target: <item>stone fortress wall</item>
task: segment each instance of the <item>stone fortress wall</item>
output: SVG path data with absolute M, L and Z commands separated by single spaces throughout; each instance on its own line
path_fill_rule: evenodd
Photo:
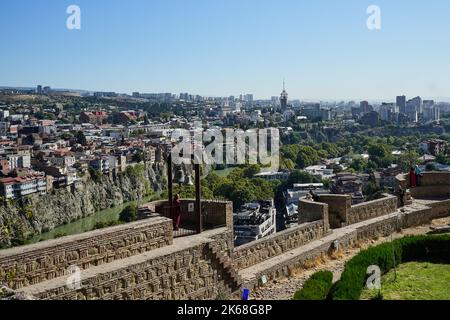
M 142 221 L 106 229 L 89 232 L 83 234 L 47 241 L 32 245 L 0 251 L 0 281 L 4 282 L 13 289 L 18 289 L 65 275 L 69 266 L 75 265 L 81 269 L 87 269 L 93 266 L 98 266 L 122 259 L 169 245 L 173 243 L 172 222 L 164 218 L 157 218 L 147 221 Z
M 450 175 L 438 173 L 425 173 L 420 187 L 410 190 L 414 198 L 412 204 L 398 210 L 397 197 L 388 195 L 381 199 L 353 206 L 348 197 L 332 195 L 321 196 L 321 202 L 312 202 L 301 198 L 299 224 L 292 228 L 234 249 L 231 202 L 204 202 L 217 217 L 209 219 L 211 224 L 216 224 L 216 228 L 190 237 L 173 239 L 171 220 L 163 217 L 146 219 L 136 223 L 8 250 L 0 251 L 0 271 L 3 279 L 22 292 L 44 299 L 214 299 L 223 294 L 238 293 L 242 287 L 254 289 L 261 285 L 261 278 L 270 281 L 287 276 L 304 267 L 311 260 L 368 239 L 389 235 L 398 230 L 427 223 L 433 219 L 448 216 L 450 212 Z M 64 269 L 72 264 L 81 268 L 81 287 L 72 289 L 67 286 L 67 281 L 70 276 Z M 408 188 L 406 176 L 397 176 L 397 184 Z M 149 204 L 156 212 L 165 206 L 163 202 Z M 182 207 L 189 206 L 190 200 L 185 200 Z
M 282 254 L 291 250 L 302 246 L 314 240 L 323 238 L 328 232 L 328 226 L 322 219 L 314 222 L 302 224 L 297 226 L 272 235 L 257 241 L 235 248 L 233 255 L 233 261 L 234 265 L 238 270 L 247 268 L 255 265 L 268 259 Z

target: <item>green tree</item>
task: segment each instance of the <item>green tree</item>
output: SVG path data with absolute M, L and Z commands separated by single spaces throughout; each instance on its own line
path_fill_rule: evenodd
M 128 206 L 123 210 L 122 211 L 119 216 L 119 221 L 123 222 L 124 223 L 129 223 L 135 221 L 137 221 L 138 217 L 138 206 L 135 204 L 133 204 Z
M 260 173 L 261 169 L 261 167 L 260 166 L 256 164 L 257 165 L 250 165 L 244 168 L 243 173 L 243 177 L 246 178 L 250 179 L 254 177 L 256 174 Z
M 318 154 L 316 150 L 311 147 L 307 146 L 300 146 L 298 150 L 300 150 L 299 151 L 296 158 L 296 162 L 299 168 L 303 169 L 309 166 L 314 165 L 318 163 L 320 159 Z
M 402 172 L 408 172 L 412 166 L 416 164 L 420 155 L 417 152 L 413 150 L 409 150 L 409 151 L 402 153 L 399 157 L 397 163 Z
M 350 168 L 355 170 L 355 172 L 361 172 L 365 171 L 368 167 L 368 160 L 365 159 L 361 157 L 359 157 L 355 159 L 351 162 Z
M 101 180 L 102 174 L 100 171 L 92 168 L 90 168 L 88 169 L 91 179 L 95 182 L 99 182 Z
M 370 159 L 378 168 L 387 167 L 391 165 L 393 161 L 392 150 L 390 146 L 384 143 L 377 143 L 369 145 L 368 151 L 370 158 Z
M 76 137 L 77 143 L 83 145 L 81 146 L 85 146 L 87 145 L 87 141 L 86 137 L 82 131 L 78 131 L 76 134 Z

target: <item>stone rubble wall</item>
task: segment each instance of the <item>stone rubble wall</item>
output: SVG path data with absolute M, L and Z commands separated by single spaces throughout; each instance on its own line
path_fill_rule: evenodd
M 328 233 L 328 225 L 322 220 L 314 222 L 300 225 L 250 243 L 236 248 L 233 253 L 233 259 L 235 268 L 239 270 L 255 265 L 263 261 L 304 245 L 314 240 L 320 239 Z
M 273 266 L 258 272 L 251 278 L 245 279 L 244 286 L 252 290 L 256 290 L 261 285 L 260 280 L 264 275 L 269 283 L 277 279 L 289 277 L 301 270 L 307 268 L 309 264 L 320 258 L 331 254 L 336 251 L 336 242 L 341 250 L 348 248 L 353 247 L 364 241 L 388 236 L 399 230 L 426 224 L 437 218 L 450 216 L 450 200 L 443 201 L 431 203 L 428 205 L 419 205 L 400 211 L 376 218 L 376 219 L 364 221 L 336 230 L 324 238 L 315 246 L 308 244 L 310 248 L 303 250 L 299 247 L 299 252 Z
M 232 293 L 222 265 L 220 267 L 208 248 L 208 244 L 215 242 L 223 247 L 225 252 L 230 249 L 226 246 L 232 242 L 232 235 L 227 229 L 223 228 L 207 239 L 204 235 L 191 237 L 184 249 L 179 249 L 173 246 L 160 249 L 148 253 L 148 257 L 140 257 L 132 258 L 122 265 L 117 264 L 117 268 L 112 268 L 91 274 L 82 279 L 81 288 L 77 289 L 72 289 L 61 283 L 46 288 L 39 292 L 33 292 L 33 287 L 26 292 L 32 292 L 38 299 L 59 300 L 189 300 L 200 300 L 215 299 L 221 295 L 228 295 Z M 196 239 L 193 243 L 189 244 L 192 239 Z
M 232 230 L 233 228 L 233 206 L 232 202 L 216 200 L 204 200 L 201 202 L 203 217 L 203 225 L 210 227 L 227 227 Z M 197 219 L 194 211 L 188 210 L 195 208 L 195 199 L 183 199 L 181 202 L 182 222 L 194 226 L 197 224 Z M 171 217 L 169 205 L 168 201 L 158 201 L 147 205 L 151 211 L 160 213 L 162 215 L 169 218 Z
M 4 281 L 11 289 L 17 289 L 66 275 L 70 266 L 74 265 L 83 270 L 93 266 L 97 266 L 159 248 L 173 244 L 172 221 L 165 218 L 154 218 L 129 224 L 86 233 L 81 235 L 70 236 L 33 245 L 0 251 L 0 281 Z
M 450 172 L 425 172 L 419 179 L 419 186 L 411 188 L 409 181 L 409 174 L 402 174 L 397 176 L 396 179 L 397 186 L 401 186 L 405 190 L 410 189 L 411 194 L 414 198 L 418 199 L 425 198 L 446 198 L 450 197 Z
M 351 207 L 347 214 L 347 225 L 349 225 L 364 221 L 392 213 L 396 211 L 398 207 L 398 198 L 394 196 L 389 195 L 385 195 L 385 198 L 380 199 L 356 205 L 352 206 Z
M 322 220 L 328 225 L 329 219 L 329 212 L 330 208 L 329 205 L 321 202 L 316 202 L 305 199 L 307 198 L 302 198 L 299 202 L 299 206 L 298 210 L 299 212 L 299 216 L 298 223 L 301 224 L 313 222 L 317 221 Z
M 396 197 L 391 196 L 358 206 L 349 206 L 346 197 L 326 197 L 322 200 L 330 203 L 301 202 L 313 213 L 305 217 L 309 222 L 234 249 L 232 228 L 227 227 L 193 236 L 172 240 L 172 222 L 164 218 L 155 218 L 160 220 L 148 220 L 85 234 L 50 241 L 26 247 L 0 251 L 0 281 L 15 279 L 13 283 L 22 291 L 43 299 L 213 299 L 233 293 L 232 284 L 227 278 L 230 273 L 228 268 L 231 263 L 234 270 L 246 275 L 244 287 L 252 289 L 258 287 L 261 276 L 266 276 L 269 281 L 291 275 L 300 269 L 305 268 L 321 256 L 356 245 L 362 241 L 390 235 L 398 230 L 425 224 L 436 218 L 450 216 L 450 200 L 436 201 L 417 200 L 411 205 L 395 211 Z M 82 288 L 72 290 L 66 286 L 66 269 L 73 262 L 83 269 Z M 328 218 L 331 211 L 339 218 L 345 217 L 345 226 L 330 232 Z M 219 248 L 220 254 L 229 257 L 230 261 L 220 264 L 212 248 Z M 438 178 L 439 187 L 446 190 L 445 179 Z M 425 176 L 425 184 L 432 183 L 427 181 L 433 176 Z M 339 206 L 329 205 L 336 200 Z M 222 210 L 230 211 L 224 206 Z
M 329 220 L 331 228 L 341 228 L 346 222 L 348 213 L 351 207 L 352 201 L 351 196 L 347 195 L 331 195 L 320 195 L 320 202 L 328 205 L 329 209 Z

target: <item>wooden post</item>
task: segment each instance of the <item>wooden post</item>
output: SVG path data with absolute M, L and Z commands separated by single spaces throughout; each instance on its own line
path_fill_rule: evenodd
M 167 163 L 168 169 L 168 196 L 169 206 L 170 210 L 172 210 L 173 204 L 173 190 L 172 171 L 172 156 L 171 151 L 169 151 Z
M 201 193 L 200 168 L 200 164 L 194 164 L 195 172 L 195 192 L 196 196 L 195 203 L 195 209 L 197 221 L 197 233 L 200 233 L 199 234 L 203 232 L 203 223 L 201 205 Z

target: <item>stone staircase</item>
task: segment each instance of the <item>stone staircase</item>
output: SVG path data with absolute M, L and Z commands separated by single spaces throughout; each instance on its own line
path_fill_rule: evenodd
M 206 247 L 210 254 L 212 259 L 217 262 L 225 277 L 226 282 L 230 283 L 229 287 L 232 293 L 238 291 L 242 287 L 243 281 L 239 274 L 234 267 L 232 259 L 226 255 L 222 253 L 222 250 L 217 242 L 211 242 L 206 245 Z

